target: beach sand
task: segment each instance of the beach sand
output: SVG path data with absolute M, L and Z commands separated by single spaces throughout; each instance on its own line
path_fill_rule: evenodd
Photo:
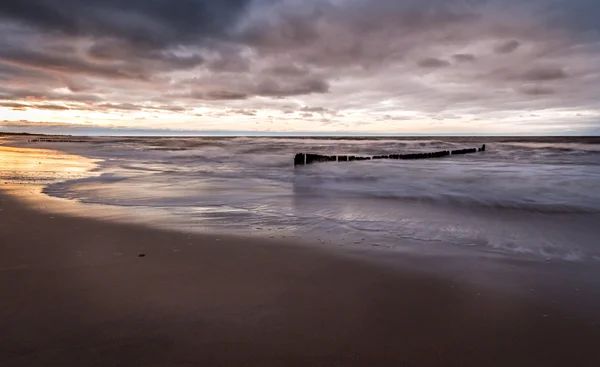
M 4 194 L 0 199 L 0 366 L 409 366 L 600 366 L 600 328 L 591 319 L 555 310 L 549 316 L 546 305 L 496 292 L 482 292 L 443 278 L 401 269 L 395 269 L 284 243 L 269 243 L 255 239 L 178 233 L 36 211 Z

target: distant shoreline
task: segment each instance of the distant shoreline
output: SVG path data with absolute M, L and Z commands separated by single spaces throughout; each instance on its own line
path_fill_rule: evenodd
M 243 134 L 236 135 L 223 133 L 221 134 L 199 134 L 195 135 L 185 134 L 181 135 L 173 134 L 145 134 L 139 135 L 135 134 L 127 135 L 67 134 L 31 133 L 23 132 L 0 132 L 0 136 L 41 136 L 83 138 L 183 138 L 208 138 L 223 139 L 246 138 L 289 139 L 341 140 L 383 140 L 387 139 L 396 140 L 424 140 L 439 139 L 458 140 L 471 139 L 475 141 L 488 142 L 492 141 L 505 142 L 529 141 L 533 142 L 543 140 L 549 142 L 585 141 L 591 144 L 600 144 L 600 135 L 552 135 L 548 136 L 538 135 L 387 135 L 383 134 L 371 135 L 367 134 L 363 135 L 296 135 L 285 135 L 287 134 L 275 135 Z

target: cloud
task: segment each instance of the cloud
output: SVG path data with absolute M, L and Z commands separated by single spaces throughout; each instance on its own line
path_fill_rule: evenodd
M 526 95 L 535 96 L 551 95 L 556 93 L 555 89 L 541 86 L 525 86 L 521 88 L 520 87 L 520 92 Z
M 422 68 L 434 69 L 447 67 L 451 65 L 451 63 L 445 60 L 438 59 L 434 58 L 426 58 L 418 61 L 418 66 Z
M 256 116 L 256 110 L 238 109 L 234 110 L 230 110 L 226 112 L 228 112 L 228 114 L 239 115 L 252 116 Z
M 198 42 L 211 37 L 224 37 L 227 31 L 248 6 L 250 0 L 179 0 L 175 2 L 168 0 L 130 0 L 126 1 L 114 0 L 23 0 L 3 2 L 0 6 L 0 18 L 23 24 L 43 32 L 56 33 L 71 36 L 91 38 L 112 38 L 121 40 L 136 48 L 163 48 L 175 44 Z
M 95 104 L 92 108 L 96 110 L 105 110 L 128 111 L 159 111 L 180 112 L 184 112 L 188 110 L 187 108 L 181 106 L 171 105 L 144 105 L 129 103 L 102 103 L 100 104 Z
M 244 74 L 242 75 L 206 75 L 201 77 L 185 80 L 180 83 L 181 88 L 191 87 L 191 91 L 187 93 L 177 93 L 172 96 L 185 97 L 202 100 L 236 100 L 249 99 L 255 97 L 264 97 L 281 98 L 300 95 L 319 94 L 330 92 L 330 85 L 326 80 L 316 76 L 308 75 L 304 76 L 274 77 L 262 74 L 248 75 Z
M 62 111 L 71 110 L 68 106 L 57 104 L 41 103 L 35 103 L 29 104 L 13 102 L 0 102 L 0 107 L 6 108 L 10 108 L 16 110 L 25 110 L 30 109 L 43 110 L 58 111 Z
M 70 110 L 70 108 L 66 106 L 62 105 L 54 104 L 37 104 L 32 106 L 33 108 L 43 110 L 48 110 L 61 111 Z
M 192 53 L 188 55 L 179 55 L 173 51 L 168 49 L 160 50 L 145 48 L 131 48 L 130 45 L 123 40 L 117 40 L 111 39 L 109 40 L 103 39 L 95 42 L 91 47 L 86 49 L 86 54 L 97 62 L 108 63 L 115 60 L 121 60 L 127 62 L 134 62 L 138 63 L 138 67 L 152 68 L 160 70 L 183 69 L 191 69 L 202 64 L 206 61 L 203 56 L 196 53 Z
M 102 103 L 104 104 L 100 104 L 96 105 L 97 108 L 102 109 L 118 110 L 127 111 L 138 111 L 142 109 L 142 107 L 141 106 L 129 103 L 114 104 L 112 103 Z
M 31 101 L 58 101 L 77 102 L 88 103 L 97 102 L 103 99 L 99 96 L 94 94 L 84 93 L 64 93 L 54 90 L 50 90 L 41 86 L 36 89 L 14 88 L 8 88 L 0 86 L 0 99 L 16 101 L 20 101 L 24 100 Z M 34 88 L 33 84 L 31 87 Z
M 269 66 L 263 69 L 262 72 L 269 75 L 281 77 L 281 76 L 286 77 L 299 77 L 304 76 L 309 74 L 311 72 L 307 68 L 294 64 L 284 64 L 280 65 Z
M 268 78 L 259 82 L 259 83 L 254 90 L 255 94 L 261 96 L 278 97 L 282 97 L 298 95 L 303 95 L 315 93 L 327 93 L 330 87 L 328 82 L 322 79 L 316 78 L 309 78 L 297 80 L 290 82 Z
M 457 62 L 462 63 L 468 63 L 473 62 L 477 60 L 476 56 L 472 54 L 456 54 L 451 57 Z
M 538 66 L 525 71 L 520 76 L 523 80 L 532 81 L 549 81 L 567 78 L 568 74 L 560 67 L 548 66 Z
M 13 102 L 0 102 L 0 107 L 6 108 L 17 109 L 24 109 L 28 107 L 29 107 L 29 105 L 21 103 Z
M 498 54 L 508 54 L 513 52 L 517 50 L 521 45 L 521 43 L 515 40 L 511 40 L 503 43 L 496 46 L 495 51 Z
M 0 61 L 21 67 L 29 67 L 44 70 L 54 71 L 69 74 L 87 74 L 93 76 L 109 78 L 125 78 L 144 79 L 147 77 L 137 69 L 116 63 L 104 64 L 100 64 L 89 62 L 83 59 L 30 50 L 5 48 L 0 50 Z
M 332 110 L 322 107 L 310 107 L 306 106 L 302 108 L 301 107 L 301 111 L 312 113 L 325 114 L 336 114 L 336 111 Z
M 14 116 L 28 118 L 27 109 L 44 105 L 83 110 L 82 117 L 99 111 L 108 124 L 138 118 L 137 112 L 146 112 L 145 121 L 188 124 L 195 128 L 209 120 L 196 118 L 199 109 L 206 116 L 216 115 L 216 111 L 251 111 L 255 114 L 233 113 L 220 116 L 220 123 L 263 125 L 262 116 L 273 116 L 272 122 L 285 128 L 320 129 L 323 115 L 336 115 L 336 125 L 359 130 L 375 129 L 379 131 L 427 126 L 433 116 L 446 116 L 436 126 L 451 128 L 480 126 L 484 129 L 515 125 L 513 119 L 523 112 L 540 111 L 598 111 L 597 86 L 600 81 L 600 26 L 591 21 L 598 4 L 592 0 L 554 1 L 533 0 L 526 4 L 517 0 L 206 0 L 156 1 L 134 0 L 26 0 L 0 2 L 0 103 L 13 105 L 26 110 L 5 110 Z M 72 116 L 56 108 L 54 116 Z
M 215 91 L 202 92 L 202 91 L 197 92 L 193 92 L 188 96 L 196 99 L 215 100 L 243 100 L 249 98 L 249 95 L 244 93 L 222 90 L 213 90 Z

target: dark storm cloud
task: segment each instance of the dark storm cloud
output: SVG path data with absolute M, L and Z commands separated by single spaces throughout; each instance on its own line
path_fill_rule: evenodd
M 176 1 L 166 0 L 85 0 L 20 0 L 0 2 L 0 19 L 19 22 L 44 32 L 53 32 L 73 36 L 97 38 L 114 38 L 142 48 L 163 48 L 171 44 L 192 43 L 205 38 L 223 36 L 248 5 L 251 0 L 180 0 Z
M 521 43 L 515 40 L 511 40 L 504 43 L 500 44 L 495 48 L 495 52 L 499 54 L 508 54 L 513 52 L 517 50 L 521 45 Z

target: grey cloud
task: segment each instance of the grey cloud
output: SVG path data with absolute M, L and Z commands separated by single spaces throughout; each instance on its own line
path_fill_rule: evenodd
M 0 101 L 0 107 L 13 109 L 20 110 L 30 109 L 47 110 L 56 110 L 54 111 L 70 110 L 70 108 L 66 106 L 57 104 L 47 104 L 49 103 L 41 104 L 28 104 L 12 102 L 4 102 Z
M 172 106 L 168 105 L 164 106 L 149 106 L 137 104 L 129 103 L 103 103 L 101 104 L 94 105 L 95 108 L 102 109 L 114 110 L 127 111 L 140 111 L 144 110 L 161 111 L 180 112 L 187 111 L 187 108 L 179 106 Z
M 207 68 L 212 71 L 219 72 L 224 72 L 241 73 L 250 71 L 250 62 L 246 57 L 242 55 L 243 50 L 239 47 L 234 47 L 230 45 L 223 45 L 215 47 L 217 48 L 213 50 L 217 55 L 207 63 Z
M 267 67 L 262 70 L 262 72 L 269 75 L 278 76 L 291 76 L 295 77 L 308 75 L 310 73 L 308 69 L 304 67 L 299 66 L 295 64 L 288 64 L 286 65 L 279 65 Z
M 239 115 L 252 116 L 256 116 L 256 110 L 242 109 L 236 109 L 234 110 L 228 110 L 229 115 L 230 114 Z
M 131 0 L 127 1 L 115 0 L 25 0 L 0 2 L 0 33 L 7 37 L 0 37 L 0 61 L 24 68 L 31 68 L 54 73 L 87 75 L 99 78 L 130 79 L 147 80 L 165 72 L 191 69 L 203 65 L 206 61 L 200 53 L 202 48 L 210 48 L 227 38 L 228 31 L 233 27 L 253 0 L 181 0 L 174 2 L 167 0 Z M 231 68 L 235 63 L 231 54 L 226 54 L 219 63 L 212 63 L 211 68 Z M 68 87 L 75 91 L 82 91 L 79 85 L 72 83 Z
M 27 68 L 20 67 L 16 65 L 11 65 L 0 61 L 0 78 L 1 78 L 8 82 L 13 81 L 22 82 L 26 80 L 29 81 L 43 81 L 45 82 L 53 78 L 45 73 L 38 70 L 34 70 Z
M 6 108 L 17 109 L 24 109 L 28 107 L 29 107 L 29 105 L 15 102 L 4 102 L 0 101 L 0 107 Z
M 496 53 L 501 54 L 507 54 L 511 53 L 515 51 L 520 47 L 521 43 L 515 40 L 511 40 L 503 43 L 497 46 L 494 50 Z
M 426 58 L 421 60 L 417 63 L 419 67 L 424 68 L 432 69 L 441 68 L 447 67 L 451 65 L 451 63 L 445 60 L 434 58 Z
M 21 100 L 25 99 L 30 100 L 64 101 L 69 102 L 77 102 L 88 103 L 101 101 L 103 99 L 96 94 L 73 93 L 66 94 L 62 93 L 58 93 L 54 91 L 45 89 L 41 87 L 34 90 L 19 88 L 8 88 L 0 86 L 0 98 L 8 100 Z
M 0 61 L 23 67 L 30 67 L 44 70 L 48 70 L 70 74 L 79 73 L 108 78 L 122 78 L 145 79 L 147 77 L 138 70 L 118 63 L 106 64 L 100 64 L 89 62 L 81 58 L 50 54 L 37 51 L 21 49 L 5 49 L 0 50 Z
M 195 92 L 191 94 L 192 97 L 197 99 L 216 100 L 243 100 L 249 98 L 249 95 L 245 93 L 237 92 L 222 90 L 214 90 L 216 91 L 200 92 Z
M 559 67 L 545 66 L 538 67 L 532 68 L 522 73 L 520 76 L 523 80 L 532 81 L 549 81 L 554 80 L 563 79 L 568 77 L 568 75 L 563 69 Z
M 476 56 L 472 54 L 456 54 L 452 56 L 455 61 L 460 63 L 464 63 L 473 62 L 477 60 Z
M 549 2 L 547 11 L 550 15 L 550 21 L 554 26 L 567 27 L 571 29 L 577 29 L 588 34 L 591 31 L 596 32 L 596 36 L 600 30 L 600 23 L 598 20 L 598 14 L 600 14 L 600 3 L 596 0 L 558 0 Z
M 525 66 L 525 70 L 522 65 L 516 65 L 512 68 L 508 68 L 504 67 L 497 70 L 494 70 L 483 77 L 491 81 L 502 82 L 509 82 L 513 81 L 526 82 L 550 82 L 568 78 L 569 74 L 562 68 L 557 66 L 541 65 L 535 65 L 531 67 Z
M 183 112 L 188 111 L 188 108 L 181 106 L 164 105 L 160 106 L 154 107 L 154 109 L 166 111 L 177 112 Z
M 63 77 L 63 81 L 67 87 L 71 92 L 75 92 L 75 93 L 87 91 L 93 89 L 93 85 L 87 81 L 82 79 L 83 78 L 75 78 Z
M 70 108 L 66 106 L 62 105 L 54 104 L 36 104 L 29 107 L 32 108 L 43 110 L 52 110 L 59 111 L 70 110 Z
M 165 71 L 181 69 L 190 69 L 203 64 L 205 60 L 203 56 L 198 54 L 194 54 L 182 56 L 170 50 L 158 50 L 146 48 L 132 48 L 126 43 L 121 40 L 101 40 L 95 42 L 87 51 L 88 55 L 104 63 L 119 60 L 132 64 L 136 64 L 140 68 L 150 69 L 154 71 Z
M 538 86 L 525 86 L 521 88 L 520 87 L 519 91 L 524 94 L 527 95 L 534 96 L 551 95 L 556 93 L 557 92 L 553 89 L 548 87 Z
M 195 78 L 181 83 L 181 87 L 191 87 L 192 92 L 186 93 L 177 93 L 173 95 L 198 99 L 209 100 L 237 100 L 246 99 L 258 96 L 265 97 L 281 98 L 300 95 L 307 95 L 317 93 L 325 93 L 329 92 L 330 85 L 326 80 L 315 76 L 299 77 L 287 77 L 277 78 L 261 75 L 231 75 L 233 76 L 222 75 L 216 76 L 212 75 L 199 78 Z
M 298 95 L 303 95 L 315 93 L 327 93 L 330 87 L 328 82 L 322 79 L 316 78 L 309 78 L 291 82 L 283 82 L 273 79 L 267 79 L 260 82 L 256 87 L 254 91 L 256 95 L 274 97 L 284 97 Z
M 196 42 L 203 38 L 224 36 L 228 30 L 246 8 L 251 0 L 180 0 L 176 2 L 165 0 L 146 1 L 142 0 L 89 0 L 85 1 L 71 0 L 22 0 L 0 2 L 0 18 L 17 21 L 45 32 L 52 32 L 83 37 L 102 38 L 108 37 L 123 40 L 130 44 L 144 47 L 163 48 L 167 45 Z
M 451 27 L 462 27 L 478 21 L 479 17 L 469 6 L 465 6 L 459 1 L 394 1 L 380 0 L 374 5 L 372 1 L 356 0 L 336 4 L 326 1 L 307 1 L 296 7 L 292 6 L 279 11 L 265 12 L 257 19 L 246 23 L 237 34 L 239 42 L 249 45 L 257 50 L 260 55 L 278 55 L 305 65 L 349 67 L 355 65 L 367 67 L 384 63 L 390 60 L 400 60 L 408 53 L 426 43 L 428 38 L 438 38 Z
M 244 110 L 266 109 L 298 112 L 290 120 L 299 116 L 320 118 L 325 111 L 354 110 L 353 120 L 406 110 L 415 116 L 429 116 L 450 112 L 455 116 L 481 114 L 481 122 L 489 117 L 504 118 L 498 111 L 561 108 L 597 109 L 598 63 L 600 56 L 593 33 L 588 40 L 571 27 L 550 22 L 548 14 L 542 11 L 530 12 L 530 8 L 544 8 L 548 2 L 536 0 L 524 7 L 518 0 L 312 0 L 166 1 L 126 1 L 26 0 L 22 3 L 0 4 L 0 17 L 14 24 L 4 28 L 0 21 L 0 71 L 0 96 L 17 103 L 22 98 L 68 103 L 102 104 L 148 110 L 182 112 L 194 106 L 229 108 Z M 571 2 L 556 0 L 567 19 L 574 14 Z M 434 71 L 435 75 L 423 78 L 422 74 Z M 74 93 L 60 92 L 65 86 Z M 585 0 L 572 0 L 582 5 Z
M 317 113 L 322 115 L 327 114 L 333 115 L 336 114 L 336 111 L 322 107 L 310 107 L 306 106 L 302 108 L 301 111 L 306 112 L 313 113 Z
M 227 58 L 223 57 L 212 61 L 207 64 L 207 66 L 211 71 L 220 72 L 234 72 L 232 73 L 246 72 L 250 70 L 249 62 L 241 57 L 229 57 Z
M 137 111 L 142 109 L 141 106 L 129 103 L 122 103 L 118 104 L 108 103 L 104 103 L 102 104 L 96 105 L 95 107 L 102 109 L 122 110 L 125 111 Z
M 85 103 L 99 102 L 103 99 L 95 94 L 77 93 L 60 93 L 50 90 L 45 89 L 41 87 L 34 90 L 23 88 L 8 88 L 0 86 L 0 99 L 16 101 L 21 100 L 46 101 L 76 102 Z

